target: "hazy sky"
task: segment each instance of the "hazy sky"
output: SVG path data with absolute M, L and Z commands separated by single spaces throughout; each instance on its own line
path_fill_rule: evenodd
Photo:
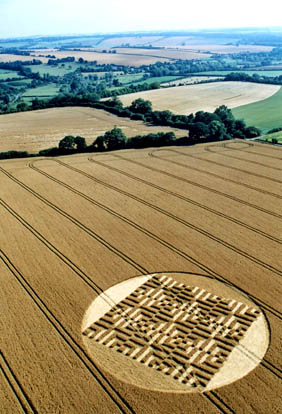
M 0 0 L 0 37 L 7 37 L 33 35 L 60 34 L 78 34 L 85 33 L 134 31 L 161 30 L 186 30 L 197 28 L 271 26 L 282 26 L 281 14 L 282 8 L 282 0 L 270 0 L 266 1 L 252 0 L 202 0 L 196 1 L 180 0 L 57 0 Z

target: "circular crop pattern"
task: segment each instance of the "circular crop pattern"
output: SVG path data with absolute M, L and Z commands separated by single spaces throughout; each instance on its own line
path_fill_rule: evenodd
M 178 392 L 204 392 L 231 383 L 246 375 L 260 363 L 268 347 L 269 333 L 266 321 L 260 309 L 251 301 L 236 290 L 214 279 L 204 276 L 180 273 L 162 273 L 132 278 L 110 288 L 97 297 L 91 305 L 84 318 L 82 328 L 83 339 L 88 351 L 97 364 L 122 381 L 147 389 Z

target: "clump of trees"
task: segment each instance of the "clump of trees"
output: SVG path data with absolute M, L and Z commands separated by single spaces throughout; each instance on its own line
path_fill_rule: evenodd
M 106 131 L 105 135 L 98 136 L 91 145 L 87 146 L 85 138 L 81 137 L 74 137 L 70 135 L 66 136 L 59 142 L 58 147 L 40 151 L 40 155 L 50 155 L 48 156 L 56 155 L 71 154 L 77 152 L 97 152 L 110 151 L 128 148 L 136 148 L 156 147 L 172 145 L 177 142 L 174 132 L 170 132 L 164 133 L 165 132 L 152 133 L 145 135 L 139 135 L 129 138 L 128 139 L 121 129 L 116 126 L 112 130 Z

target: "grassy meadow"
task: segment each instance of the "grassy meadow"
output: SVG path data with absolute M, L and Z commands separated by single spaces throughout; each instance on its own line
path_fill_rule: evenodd
M 254 125 L 259 128 L 264 132 L 270 129 L 282 126 L 282 89 L 280 88 L 275 94 L 263 100 L 249 104 L 245 105 L 232 109 L 232 111 L 235 117 L 238 118 L 244 119 L 247 125 Z

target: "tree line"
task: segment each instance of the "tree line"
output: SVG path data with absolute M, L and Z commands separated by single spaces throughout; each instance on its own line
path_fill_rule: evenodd
M 75 97 L 75 99 L 69 99 L 54 103 L 55 106 L 71 106 L 75 105 L 86 106 L 91 106 L 95 108 L 104 109 L 119 116 L 125 116 L 135 120 L 141 120 L 151 125 L 166 126 L 186 130 L 182 138 L 176 139 L 174 132 L 162 132 L 139 135 L 133 137 L 127 138 L 121 129 L 116 127 L 95 139 L 91 145 L 87 146 L 85 138 L 80 136 L 67 135 L 60 141 L 58 147 L 42 150 L 37 154 L 30 154 L 26 152 L 9 151 L 4 153 L 0 153 L 0 159 L 34 156 L 54 156 L 77 153 L 109 151 L 127 148 L 136 148 L 157 147 L 173 145 L 192 145 L 198 143 L 226 140 L 236 138 L 251 138 L 260 136 L 260 130 L 253 126 L 247 127 L 244 121 L 235 119 L 230 109 L 224 105 L 219 106 L 212 114 L 211 112 L 199 111 L 194 114 L 187 115 L 176 115 L 169 111 L 153 111 L 151 102 L 139 98 L 132 102 L 130 106 L 124 108 L 121 102 L 117 97 L 104 102 L 99 102 L 94 99 L 90 103 L 89 98 Z

